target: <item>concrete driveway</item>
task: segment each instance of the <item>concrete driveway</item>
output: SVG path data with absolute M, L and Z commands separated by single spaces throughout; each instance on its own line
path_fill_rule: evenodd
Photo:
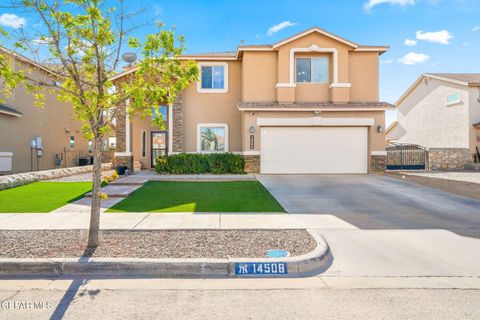
M 459 196 L 449 193 L 380 175 L 263 175 L 258 178 L 288 212 L 294 214 L 331 214 L 361 229 L 446 229 L 462 235 L 480 238 L 480 201 Z

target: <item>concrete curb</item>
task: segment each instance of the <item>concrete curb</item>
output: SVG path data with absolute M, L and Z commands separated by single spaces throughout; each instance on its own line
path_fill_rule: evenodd
M 275 259 L 269 258 L 257 258 L 253 259 L 243 258 L 215 259 L 150 259 L 128 258 L 78 258 L 27 259 L 0 259 L 0 277 L 12 276 L 19 277 L 46 277 L 88 275 L 100 277 L 147 277 L 170 278 L 240 278 L 245 277 L 249 278 L 294 277 L 306 277 L 321 272 L 331 260 L 330 253 L 328 245 L 323 237 L 310 232 L 317 242 L 317 247 L 310 253 L 300 256 Z M 274 273 L 264 274 L 236 274 L 236 265 L 245 263 L 266 264 L 286 264 L 289 273 L 283 274 Z

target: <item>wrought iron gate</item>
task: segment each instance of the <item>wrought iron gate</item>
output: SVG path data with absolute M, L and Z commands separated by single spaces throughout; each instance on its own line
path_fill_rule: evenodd
M 386 166 L 387 170 L 426 170 L 427 154 L 427 150 L 419 145 L 409 144 L 391 144 L 386 148 L 387 154 L 387 161 Z

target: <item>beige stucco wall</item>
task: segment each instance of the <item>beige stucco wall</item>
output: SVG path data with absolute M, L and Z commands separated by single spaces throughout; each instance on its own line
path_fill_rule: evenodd
M 404 135 L 397 140 L 402 143 L 414 143 L 429 148 L 469 148 L 470 135 L 469 102 L 469 96 L 467 87 L 435 79 L 430 79 L 427 85 L 423 80 L 398 106 L 398 122 L 405 131 Z M 447 107 L 446 103 L 447 95 L 459 92 L 462 97 L 462 103 Z
M 248 51 L 243 53 L 242 66 L 242 87 L 243 91 L 242 98 L 243 101 L 276 101 L 277 65 L 277 57 L 276 52 L 252 52 Z
M 377 101 L 379 100 L 379 56 L 377 52 L 349 52 L 349 82 L 351 83 L 350 94 L 350 101 L 354 102 Z
M 69 139 L 72 134 L 75 138 L 75 149 L 67 152 L 67 166 L 78 166 L 78 158 L 88 154 L 88 142 L 84 137 L 80 129 L 81 123 L 73 117 L 73 108 L 70 104 L 58 102 L 54 94 L 46 93 L 46 103 L 43 109 L 34 106 L 32 96 L 26 93 L 24 87 L 19 87 L 14 92 L 4 103 L 8 106 L 24 114 L 21 118 L 0 114 L 0 152 L 13 152 L 13 172 L 25 172 L 31 170 L 30 140 L 37 136 L 41 136 L 43 147 L 43 157 L 40 158 L 39 165 L 41 170 L 55 168 L 55 155 L 64 153 L 64 148 L 69 148 Z M 45 79 L 45 74 L 33 68 L 32 75 L 37 78 Z M 19 69 L 25 68 L 24 64 L 15 67 Z
M 242 80 L 241 61 L 228 61 L 228 93 L 201 93 L 197 92 L 197 84 L 195 83 L 189 86 L 184 93 L 184 143 L 186 152 L 197 152 L 197 125 L 201 123 L 227 123 L 229 132 L 229 152 L 241 152 L 241 115 L 237 107 L 237 103 L 241 101 L 242 88 L 241 85 Z
M 333 39 L 315 32 L 316 33 L 311 33 L 301 38 L 297 39 L 282 46 L 278 50 L 278 82 L 285 83 L 289 82 L 289 71 L 290 49 L 295 48 L 304 48 L 309 47 L 314 44 L 322 48 L 336 48 L 338 53 L 338 66 L 339 82 L 348 82 L 348 50 L 352 48 Z
M 299 112 L 278 111 L 272 112 L 253 112 L 253 115 L 247 111 L 243 113 L 244 132 L 243 133 L 243 145 L 244 151 L 260 151 L 260 129 L 257 125 L 257 118 L 309 118 L 314 116 L 313 111 Z M 385 136 L 384 132 L 377 132 L 377 125 L 384 127 L 385 123 L 385 116 L 383 111 L 349 111 L 345 112 L 335 111 L 321 111 L 321 117 L 330 118 L 369 118 L 374 119 L 374 125 L 369 128 L 369 151 L 385 151 Z M 254 149 L 250 149 L 250 134 L 249 129 L 252 125 L 255 129 L 254 137 L 255 141 L 255 145 Z

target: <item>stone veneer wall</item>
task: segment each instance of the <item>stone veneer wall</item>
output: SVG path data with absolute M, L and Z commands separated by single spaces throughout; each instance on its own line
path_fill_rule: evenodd
M 116 155 L 114 159 L 113 164 L 115 167 L 118 166 L 126 166 L 130 172 L 134 172 L 134 161 L 133 156 L 120 156 Z
M 63 168 L 31 172 L 15 174 L 12 175 L 0 176 L 0 190 L 8 189 L 11 188 L 31 183 L 41 180 L 47 180 L 60 178 L 75 175 L 89 173 L 93 171 L 93 166 L 89 165 L 91 166 L 86 166 Z M 102 163 L 102 170 L 112 170 L 112 163 Z
M 386 156 L 384 155 L 371 155 L 370 158 L 370 173 L 381 173 L 385 172 L 386 168 Z
M 172 134 L 172 152 L 184 152 L 184 102 L 183 93 L 179 93 L 175 101 L 172 106 L 173 112 L 173 121 L 172 128 L 173 132 L 169 132 L 169 134 Z
M 245 161 L 245 165 L 244 169 L 246 173 L 260 173 L 260 156 L 258 155 L 251 155 L 249 156 L 244 156 Z
M 125 105 L 122 106 L 124 107 L 119 107 L 116 116 L 116 152 L 125 152 L 126 150 L 126 112 Z
M 465 169 L 465 166 L 472 162 L 472 157 L 469 149 L 465 148 L 430 148 L 428 151 L 428 170 L 433 171 L 438 171 L 461 170 Z

